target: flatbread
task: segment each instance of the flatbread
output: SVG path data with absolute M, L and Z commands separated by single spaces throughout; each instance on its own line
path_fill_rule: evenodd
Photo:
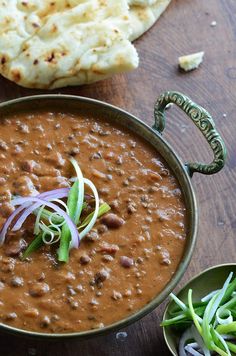
M 136 6 L 147 7 L 152 5 L 158 0 L 128 0 L 129 7 L 130 6 Z
M 0 71 L 3 76 L 25 87 L 51 89 L 63 86 L 88 83 L 103 79 L 112 74 L 131 70 L 138 67 L 138 56 L 134 47 L 128 39 L 130 34 L 130 28 L 128 12 L 128 5 L 126 1 L 107 0 L 47 1 L 34 0 L 26 1 L 9 0 L 0 2 Z
M 150 27 L 165 9 L 171 0 L 55 0 L 0 0 L 0 74 L 22 86 L 32 88 L 52 89 L 69 85 L 77 85 L 91 83 L 105 78 L 113 74 L 129 71 L 137 68 L 139 60 L 137 52 L 131 41 L 138 37 Z
M 170 4 L 171 0 L 129 0 L 130 7 L 129 14 L 130 15 L 131 33 L 129 37 L 130 40 L 133 41 L 145 33 L 158 19 L 161 15 L 166 9 L 169 4 Z

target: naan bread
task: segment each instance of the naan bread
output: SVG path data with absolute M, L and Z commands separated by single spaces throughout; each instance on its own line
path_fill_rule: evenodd
M 169 4 L 170 4 L 171 0 L 129 0 L 130 8 L 129 12 L 130 16 L 131 32 L 129 39 L 132 41 L 138 38 L 152 26 L 158 19 L 165 10 Z
M 134 47 L 128 39 L 130 35 L 130 28 L 127 1 L 105 0 L 81 0 L 73 1 L 31 0 L 25 1 L 9 0 L 0 2 L 0 71 L 3 76 L 25 87 L 50 89 L 68 85 L 74 85 L 88 83 L 103 79 L 112 74 L 135 69 L 138 65 L 138 56 Z
M 157 0 L 128 0 L 128 4 L 131 6 L 140 6 L 145 7 L 153 5 Z
M 150 27 L 165 9 L 170 0 L 56 0 L 0 0 L 0 74 L 24 87 L 50 89 L 71 85 L 87 84 L 103 79 L 113 74 L 132 70 L 138 67 L 138 55 L 131 41 L 138 37 Z

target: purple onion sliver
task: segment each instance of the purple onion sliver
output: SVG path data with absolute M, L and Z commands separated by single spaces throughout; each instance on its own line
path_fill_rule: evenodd
M 59 188 L 61 189 L 57 189 L 41 193 L 35 196 L 31 196 L 23 197 L 16 198 L 11 201 L 12 205 L 16 205 L 20 205 L 20 203 L 18 204 L 18 202 L 22 199 L 27 198 L 31 198 L 35 197 L 41 199 L 48 199 L 52 196 L 56 198 L 60 198 L 67 197 L 69 192 L 70 188 Z
M 2 245 L 4 243 L 7 231 L 15 217 L 23 210 L 29 206 L 29 203 L 27 202 L 16 209 L 8 218 L 4 224 L 1 230 L 0 235 L 0 245 Z
M 18 201 L 20 200 L 20 204 L 23 204 L 29 202 L 37 202 L 41 204 L 49 207 L 56 211 L 56 212 L 64 218 L 70 230 L 71 234 L 71 247 L 72 247 L 78 248 L 79 242 L 79 234 L 77 230 L 76 226 L 69 216 L 59 207 L 55 204 L 42 199 L 40 199 L 36 197 L 27 197 L 23 198 L 19 198 Z
M 12 231 L 16 231 L 19 230 L 27 218 L 31 213 L 42 205 L 41 203 L 35 203 L 25 210 L 18 220 L 17 221 L 15 225 L 13 226 Z M 68 192 L 67 192 L 63 189 L 57 189 L 58 192 L 55 193 L 55 191 L 49 195 L 49 191 L 47 196 L 44 196 L 44 199 L 48 201 L 49 200 L 59 199 L 64 198 L 68 196 Z M 36 197 L 39 198 L 39 195 Z M 43 192 L 42 194 L 44 194 Z
M 40 203 L 36 203 L 27 208 L 21 215 L 11 230 L 14 231 L 12 232 L 16 231 L 20 229 L 27 218 L 32 212 L 41 206 L 41 204 Z
M 70 188 L 58 188 L 60 189 L 56 189 L 48 191 L 41 193 L 38 195 L 36 196 L 39 198 L 43 198 L 49 195 L 59 194 L 57 193 L 65 194 L 65 196 L 67 196 L 70 190 Z
M 33 198 L 44 199 L 51 199 L 51 198 L 55 199 L 60 198 L 67 197 L 69 192 L 70 188 L 60 188 L 62 189 L 57 189 L 50 191 L 42 193 L 36 196 L 24 197 L 16 198 L 11 201 L 12 206 L 21 205 L 23 200 L 27 198 L 29 199 Z
M 77 236 L 78 236 L 76 241 L 72 239 L 72 238 L 71 236 L 71 240 L 69 248 L 71 250 L 73 248 L 78 248 L 80 244 L 80 240 L 79 233 L 77 230 Z

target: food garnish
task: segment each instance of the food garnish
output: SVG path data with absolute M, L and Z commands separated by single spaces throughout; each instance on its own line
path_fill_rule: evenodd
M 31 253 L 39 248 L 44 244 L 51 245 L 59 243 L 59 247 L 57 253 L 59 261 L 67 262 L 69 258 L 69 252 L 71 248 L 78 248 L 80 240 L 85 237 L 88 232 L 92 229 L 98 217 L 102 216 L 110 210 L 110 206 L 106 203 L 100 204 L 98 193 L 94 184 L 88 179 L 83 177 L 80 167 L 75 159 L 71 158 L 71 162 L 74 167 L 77 176 L 71 188 L 64 188 L 48 191 L 35 196 L 23 197 L 16 197 L 10 203 L 18 208 L 7 219 L 0 233 L 0 245 L 4 243 L 8 230 L 14 231 L 18 231 L 22 226 L 28 217 L 32 214 L 36 215 L 34 230 L 34 239 L 29 245 L 23 254 L 22 259 L 27 258 Z M 85 217 L 81 218 L 82 214 L 88 205 L 88 201 L 95 203 L 94 211 Z M 84 184 L 89 187 L 93 195 L 85 194 Z M 61 199 L 68 198 L 66 203 Z M 14 221 L 14 225 L 11 226 Z
M 163 321 L 160 325 L 166 327 L 173 326 L 179 331 L 183 332 L 179 342 L 179 355 L 182 356 L 192 355 L 201 356 L 201 355 L 208 356 L 217 354 L 223 356 L 229 356 L 236 353 L 236 277 L 232 280 L 233 276 L 233 272 L 231 272 L 225 282 L 221 289 L 213 291 L 207 295 L 199 302 L 193 303 L 192 296 L 193 291 L 189 288 L 188 295 L 188 303 L 185 303 L 172 293 L 170 295 L 177 305 L 170 313 L 171 318 Z

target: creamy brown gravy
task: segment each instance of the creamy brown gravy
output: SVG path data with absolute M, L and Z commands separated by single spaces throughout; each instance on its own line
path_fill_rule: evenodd
M 181 191 L 173 174 L 156 152 L 150 145 L 132 133 L 116 127 L 106 122 L 83 118 L 70 114 L 43 112 L 45 113 L 21 114 L 0 121 L 0 227 L 12 210 L 10 204 L 11 195 L 29 196 L 36 191 L 40 192 L 69 185 L 68 179 L 75 174 L 69 162 L 70 155 L 74 156 L 82 169 L 84 176 L 92 180 L 98 189 L 101 198 L 112 206 L 112 212 L 125 220 L 125 224 L 119 228 L 111 230 L 98 221 L 90 238 L 85 238 L 78 249 L 71 251 L 69 264 L 57 264 L 55 251 L 45 247 L 35 253 L 24 263 L 20 258 L 25 242 L 29 243 L 33 239 L 32 230 L 33 220 L 28 222 L 27 227 L 19 232 L 9 234 L 7 242 L 0 251 L 0 322 L 20 328 L 43 332 L 70 332 L 99 328 L 119 320 L 143 307 L 159 293 L 174 274 L 183 254 L 186 235 L 186 214 Z M 127 262 L 127 257 L 131 267 L 123 267 Z

